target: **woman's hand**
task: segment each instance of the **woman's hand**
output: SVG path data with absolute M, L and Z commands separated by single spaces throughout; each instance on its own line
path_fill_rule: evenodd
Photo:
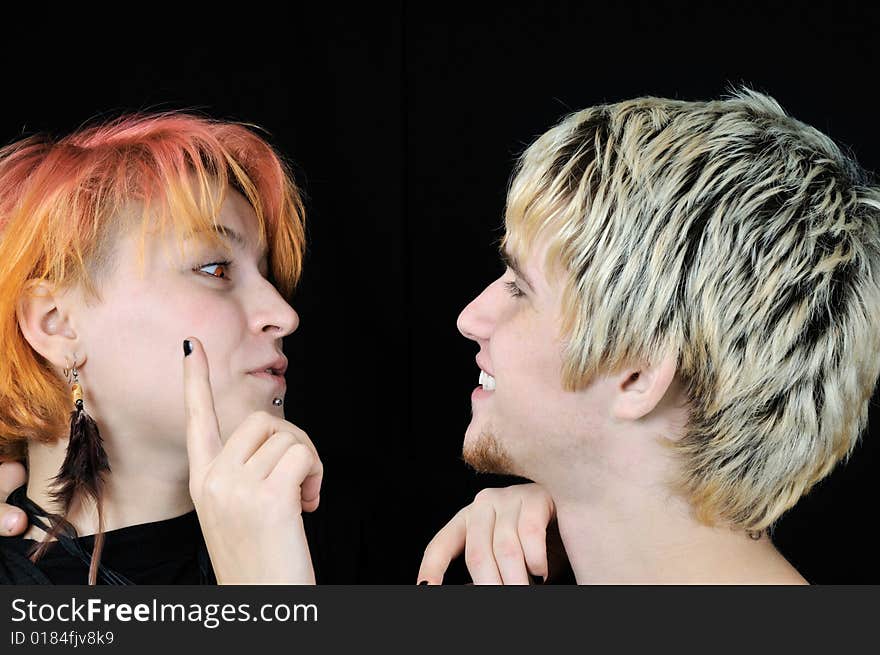
M 13 491 L 26 482 L 27 476 L 26 470 L 21 463 L 14 461 L 0 462 L 0 499 L 5 501 Z M 21 509 L 5 503 L 0 503 L 0 536 L 13 536 L 23 533 L 28 527 L 27 517 Z
M 418 575 L 419 583 L 440 584 L 451 561 L 464 551 L 467 567 L 475 584 L 530 584 L 529 574 L 546 580 L 548 576 L 547 526 L 555 518 L 555 506 L 550 496 L 540 485 L 532 483 L 501 488 L 491 488 L 480 491 L 472 503 L 461 510 L 437 533 L 426 548 Z
M 234 431 L 225 444 L 221 442 L 206 358 L 202 344 L 191 337 L 192 353 L 184 358 L 184 379 L 190 476 L 189 487 L 215 573 L 219 584 L 315 584 L 314 574 L 300 511 L 312 511 L 318 507 L 323 468 L 315 448 L 306 434 L 292 423 L 262 411 L 254 412 Z

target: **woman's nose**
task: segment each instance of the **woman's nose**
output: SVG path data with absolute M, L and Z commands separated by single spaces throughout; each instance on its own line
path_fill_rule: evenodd
M 279 337 L 287 336 L 292 333 L 298 328 L 300 321 L 300 317 L 296 311 L 281 295 L 273 286 L 270 291 L 270 299 L 263 298 L 264 302 L 268 300 L 270 304 L 266 311 L 257 313 L 258 328 L 264 332 L 267 328 L 274 327 L 280 332 Z M 264 303 L 263 307 L 267 307 Z

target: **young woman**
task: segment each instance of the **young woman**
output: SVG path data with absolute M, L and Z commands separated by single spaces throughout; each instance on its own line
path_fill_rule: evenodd
M 307 435 L 283 418 L 285 360 L 280 340 L 295 330 L 300 319 L 287 301 L 300 275 L 304 240 L 302 203 L 287 167 L 267 143 L 245 126 L 179 113 L 129 116 L 57 139 L 29 137 L 0 150 L 0 308 L 4 354 L 0 361 L 0 459 L 27 460 L 29 479 L 10 499 L 26 513 L 32 525 L 22 537 L 3 539 L 0 574 L 6 582 L 124 583 L 224 582 L 313 582 L 313 576 L 299 512 L 317 507 L 322 465 Z M 300 505 L 300 484 L 309 496 Z

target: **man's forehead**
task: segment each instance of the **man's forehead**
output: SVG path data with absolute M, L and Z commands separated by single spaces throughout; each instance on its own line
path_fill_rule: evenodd
M 505 238 L 500 250 L 502 261 L 515 271 L 520 279 L 526 280 L 537 296 L 545 296 L 549 299 L 556 298 L 564 291 L 568 277 L 559 257 L 558 242 L 553 235 L 543 232 L 528 240 L 520 238 Z
M 534 291 L 535 290 L 534 277 L 526 267 L 526 263 L 515 255 L 506 243 L 500 247 L 500 256 L 504 264 L 512 270 L 521 279 Z

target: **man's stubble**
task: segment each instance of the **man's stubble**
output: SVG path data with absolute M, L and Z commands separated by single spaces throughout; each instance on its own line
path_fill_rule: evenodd
M 462 453 L 463 460 L 477 472 L 505 475 L 515 475 L 513 461 L 491 428 L 484 428 L 480 433 L 478 437 L 472 441 L 465 440 Z

